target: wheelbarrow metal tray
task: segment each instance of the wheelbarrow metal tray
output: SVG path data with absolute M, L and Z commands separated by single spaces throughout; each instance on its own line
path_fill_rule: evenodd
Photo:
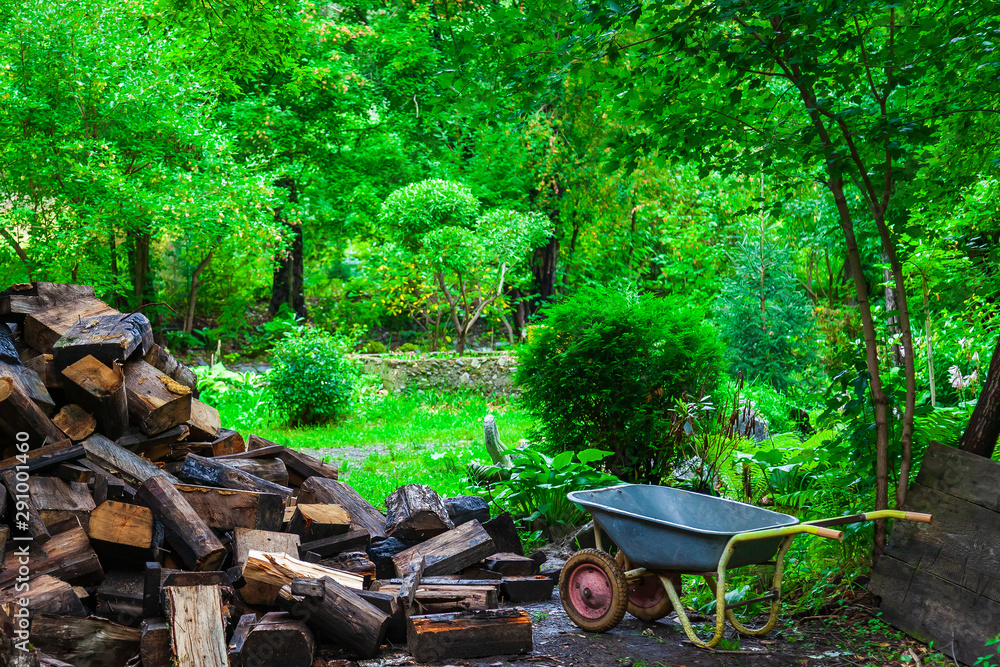
M 651 570 L 687 572 L 708 572 L 716 570 L 730 538 L 737 534 L 789 526 L 799 523 L 797 518 L 743 503 L 664 486 L 627 484 L 595 490 L 569 492 L 568 498 L 589 511 L 597 524 L 627 556 L 633 565 Z M 774 558 L 782 538 L 776 537 L 737 543 L 727 568 L 767 562 Z

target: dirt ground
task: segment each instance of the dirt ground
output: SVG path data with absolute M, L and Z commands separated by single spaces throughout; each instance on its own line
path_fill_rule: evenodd
M 562 608 L 557 591 L 550 602 L 522 605 L 532 616 L 534 650 L 527 655 L 451 660 L 433 665 L 464 667 L 498 667 L 505 665 L 540 667 L 770 667 L 774 666 L 837 667 L 872 665 L 915 665 L 933 663 L 926 654 L 926 648 L 887 627 L 875 618 L 863 600 L 841 608 L 839 614 L 801 619 L 782 619 L 774 631 L 764 638 L 730 637 L 725 650 L 710 651 L 697 648 L 688 641 L 674 615 L 653 624 L 643 622 L 628 615 L 618 627 L 608 633 L 588 634 L 573 625 Z M 384 651 L 378 659 L 354 661 L 332 652 L 320 651 L 313 667 L 423 667 L 401 649 Z M 913 651 L 920 660 L 915 662 L 908 651 Z

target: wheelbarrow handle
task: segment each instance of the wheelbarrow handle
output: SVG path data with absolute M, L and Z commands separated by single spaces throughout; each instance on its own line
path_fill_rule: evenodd
M 817 526 L 814 526 L 815 530 L 815 535 L 822 537 L 841 541 L 844 536 L 843 532 Z
M 916 522 L 927 523 L 932 523 L 932 515 L 930 514 L 913 512 L 904 512 L 903 519 Z

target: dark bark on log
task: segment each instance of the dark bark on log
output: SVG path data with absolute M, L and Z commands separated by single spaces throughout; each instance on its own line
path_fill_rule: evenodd
M 198 515 L 181 493 L 177 491 L 169 480 L 162 476 L 154 476 L 146 480 L 137 490 L 135 496 L 136 502 L 148 506 L 166 529 L 168 540 L 189 568 L 198 571 L 219 569 L 226 554 L 225 548 L 204 521 Z
M 993 455 L 1000 432 L 1000 341 L 999 339 L 992 356 L 984 385 L 961 441 L 960 449 L 990 459 Z

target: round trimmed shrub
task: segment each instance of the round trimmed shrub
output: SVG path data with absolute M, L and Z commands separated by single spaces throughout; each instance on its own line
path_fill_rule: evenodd
M 274 348 L 272 355 L 272 369 L 267 377 L 278 408 L 287 413 L 290 424 L 294 426 L 323 423 L 337 420 L 346 415 L 349 409 L 356 372 L 352 364 L 345 355 L 337 339 L 325 331 L 312 327 L 305 327 L 285 335 Z
M 545 311 L 543 326 L 534 327 L 528 343 L 521 348 L 515 382 L 523 389 L 522 403 L 539 420 L 545 448 L 555 452 L 596 448 L 613 453 L 605 462 L 608 470 L 625 481 L 655 483 L 668 475 L 681 455 L 669 433 L 673 418 L 670 411 L 683 396 L 697 398 L 711 392 L 720 374 L 722 347 L 712 326 L 705 321 L 702 313 L 689 308 L 677 299 L 629 296 L 607 288 L 585 290 Z

